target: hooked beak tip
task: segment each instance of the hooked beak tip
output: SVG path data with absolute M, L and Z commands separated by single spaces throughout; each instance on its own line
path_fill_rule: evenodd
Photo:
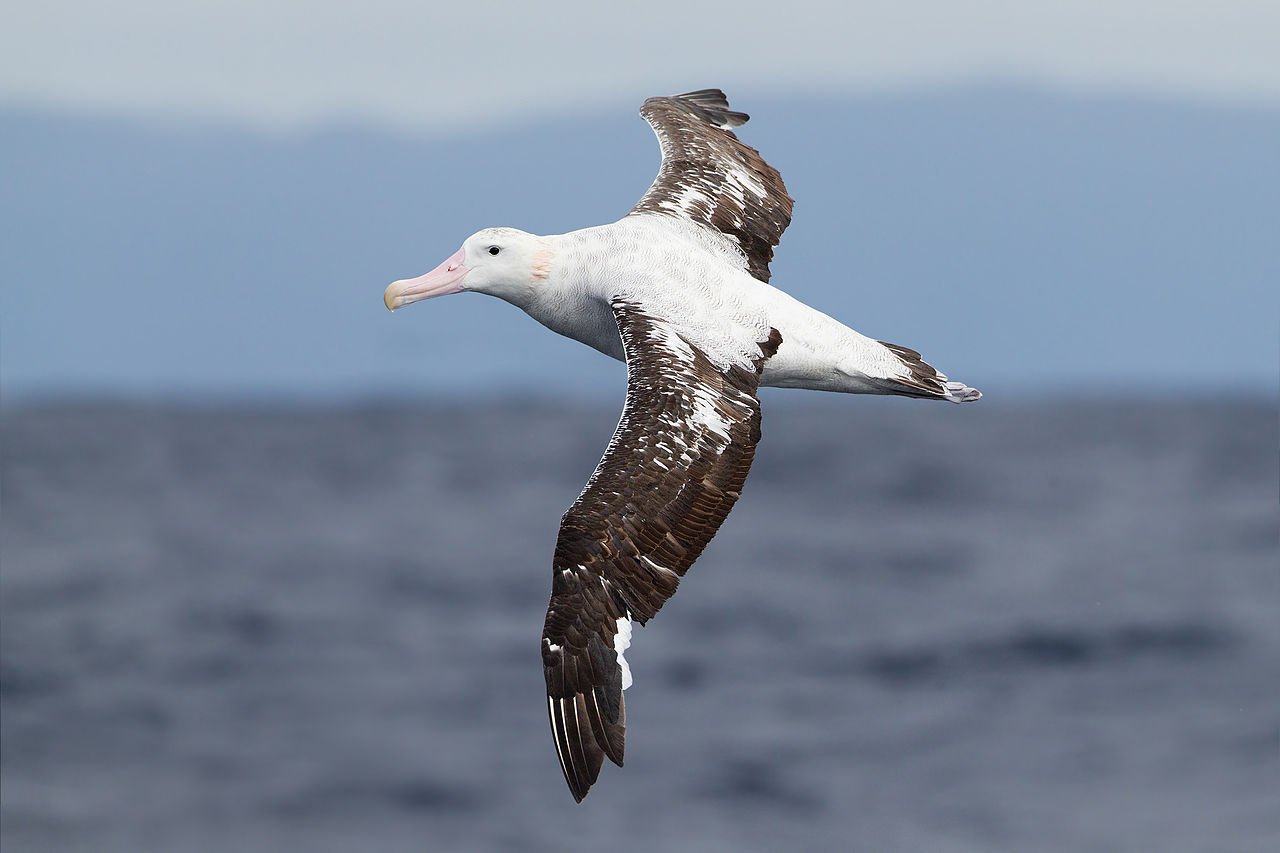
M 399 300 L 397 297 L 397 287 L 401 283 L 397 281 L 388 286 L 384 292 L 384 304 L 389 311 L 394 311 L 399 305 Z

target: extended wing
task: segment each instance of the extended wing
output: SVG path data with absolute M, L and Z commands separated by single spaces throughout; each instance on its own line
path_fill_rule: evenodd
M 773 250 L 790 221 L 793 203 L 777 170 L 767 164 L 755 149 L 739 141 L 730 128 L 741 126 L 749 119 L 745 113 L 731 111 L 723 91 L 708 89 L 673 96 L 648 98 L 640 111 L 658 137 L 663 161 L 653 184 L 631 211 L 632 215 L 656 214 L 683 217 L 720 232 L 732 239 L 744 254 L 748 271 L 760 281 L 769 281 Z
M 622 690 L 631 683 L 623 653 L 629 642 L 632 622 L 644 623 L 660 609 L 726 517 L 740 494 L 760 435 L 760 407 L 756 396 L 760 367 L 782 341 L 775 329 L 750 364 L 718 369 L 701 351 L 684 341 L 670 324 L 645 314 L 638 306 L 615 302 L 613 307 L 628 361 L 628 390 L 622 416 L 612 441 L 580 496 L 563 517 L 553 563 L 553 585 L 542 642 L 550 721 L 565 778 L 575 799 L 581 801 L 597 778 L 605 755 L 620 766 L 624 761 L 625 711 Z

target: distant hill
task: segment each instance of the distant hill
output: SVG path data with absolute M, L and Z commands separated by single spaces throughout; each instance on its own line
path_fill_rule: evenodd
M 2 377 L 6 402 L 47 394 L 240 395 L 267 397 L 515 392 L 620 396 L 624 369 L 577 344 L 556 337 L 497 300 L 463 295 L 388 314 L 379 299 L 387 281 L 427 271 L 480 226 L 504 224 L 546 233 L 598 224 L 623 215 L 652 179 L 658 159 L 654 138 L 629 103 L 607 113 L 451 139 L 424 139 L 354 128 L 334 128 L 295 137 L 15 110 L 0 111 L 0 152 L 6 174 L 0 206 L 0 256 L 3 260 Z M 775 283 L 871 336 L 911 346 L 950 374 L 990 392 L 1054 394 L 1074 389 L 1196 395 L 1252 389 L 1276 393 L 1280 304 L 1280 112 L 989 90 L 900 97 L 792 100 L 729 93 L 754 118 L 739 134 L 781 169 L 798 207 L 774 265 Z

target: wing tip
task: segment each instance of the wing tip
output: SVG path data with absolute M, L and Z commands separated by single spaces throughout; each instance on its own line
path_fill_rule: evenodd
M 731 109 L 726 94 L 720 88 L 707 88 L 664 97 L 650 98 L 646 102 L 666 100 L 679 100 L 692 107 L 711 124 L 723 130 L 729 130 L 746 124 L 750 118 L 748 114 Z
M 623 766 L 625 738 L 625 711 L 621 712 L 619 720 L 611 724 L 593 715 L 584 694 L 576 693 L 569 697 L 548 697 L 549 718 L 563 774 L 571 794 L 577 803 L 581 803 L 598 779 L 605 756 L 619 767 Z M 566 709 L 573 709 L 572 720 Z
M 557 750 L 565 780 L 575 801 L 581 802 L 597 779 L 603 760 L 604 755 L 588 732 L 588 738 L 583 737 L 578 709 L 581 694 L 576 694 L 571 697 L 557 698 L 549 696 L 549 712 Z M 566 712 L 566 702 L 573 711 L 572 716 Z

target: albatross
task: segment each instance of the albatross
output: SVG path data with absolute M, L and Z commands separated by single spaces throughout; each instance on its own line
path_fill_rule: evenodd
M 633 680 L 625 656 L 635 623 L 644 624 L 661 609 L 738 500 L 761 434 L 760 385 L 962 402 L 977 401 L 981 393 L 938 372 L 912 349 L 866 337 L 769 284 L 772 254 L 791 218 L 793 203 L 778 172 L 733 133 L 749 116 L 732 110 L 719 88 L 646 99 L 640 111 L 659 139 L 660 172 L 640 201 L 619 221 L 557 235 L 536 235 L 508 227 L 486 228 L 468 237 L 456 252 L 426 275 L 390 284 L 383 301 L 392 310 L 423 300 L 465 291 L 494 295 L 519 307 L 544 326 L 627 364 L 627 392 L 619 424 L 592 476 L 562 519 L 552 561 L 552 589 L 541 642 L 550 724 L 564 777 L 575 800 L 581 802 L 597 779 L 605 758 L 624 764 L 625 691 Z

